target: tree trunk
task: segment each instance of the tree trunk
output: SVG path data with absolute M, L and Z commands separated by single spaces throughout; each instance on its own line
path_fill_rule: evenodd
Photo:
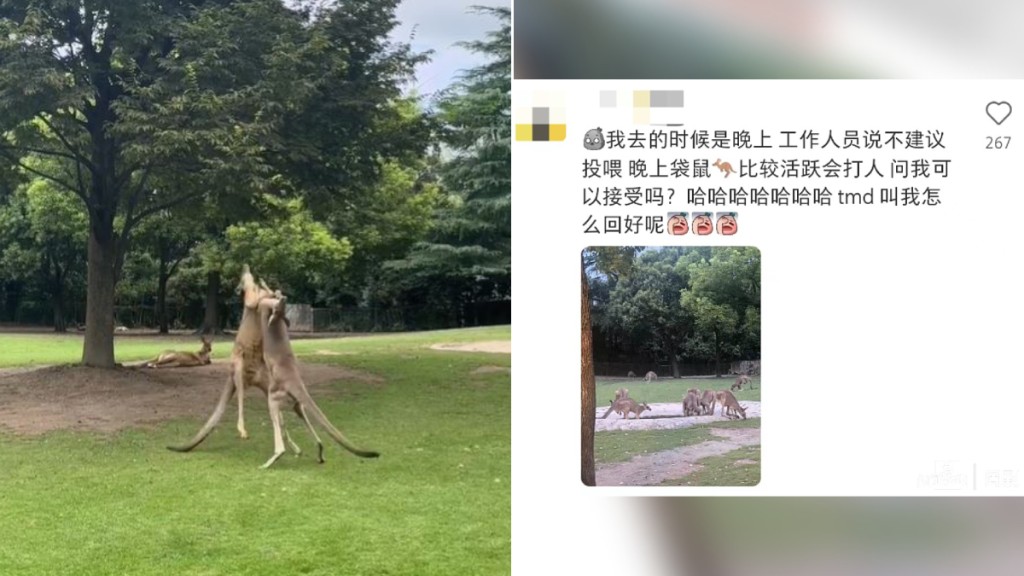
M 680 371 L 679 362 L 677 357 L 673 355 L 670 358 L 670 362 L 673 378 L 680 379 Z
M 211 334 L 217 334 L 221 333 L 218 310 L 221 279 L 219 271 L 210 271 L 207 276 L 208 281 L 205 308 L 205 313 L 203 325 L 200 330 L 200 333 Z
M 156 307 L 156 312 L 159 329 L 160 334 L 169 334 L 169 324 L 166 309 L 166 289 L 169 278 L 169 274 L 167 270 L 167 262 L 161 253 L 158 275 L 158 289 Z
M 716 378 L 721 378 L 721 363 L 720 361 L 721 355 L 718 335 L 716 332 L 715 339 L 715 374 Z
M 589 290 L 585 269 L 582 269 L 581 299 L 581 403 L 582 407 L 581 418 L 581 432 L 582 444 L 581 448 L 582 482 L 588 486 L 596 486 L 594 451 L 596 397 L 594 368 L 593 361 L 593 347 Z
M 58 272 L 52 279 L 51 299 L 54 317 L 54 331 L 62 333 L 67 331 L 65 317 L 64 294 L 64 283 L 62 275 Z
M 111 222 L 109 234 L 104 234 L 103 242 L 98 238 L 94 225 L 91 230 L 88 246 L 88 266 L 86 324 L 82 363 L 87 366 L 106 368 L 115 368 L 114 355 L 114 313 L 116 245 Z

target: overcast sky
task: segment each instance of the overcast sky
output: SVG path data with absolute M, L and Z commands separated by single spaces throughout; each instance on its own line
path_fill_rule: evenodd
M 500 24 L 497 19 L 489 15 L 469 11 L 472 5 L 510 7 L 511 0 L 403 0 L 397 10 L 397 18 L 400 22 L 393 35 L 396 41 L 409 42 L 410 32 L 416 27 L 415 37 L 410 43 L 414 51 L 434 50 L 430 63 L 421 66 L 417 72 L 417 90 L 424 97 L 448 86 L 457 76 L 460 71 L 482 63 L 479 55 L 453 45 L 458 42 L 481 39 L 491 30 L 497 29 Z

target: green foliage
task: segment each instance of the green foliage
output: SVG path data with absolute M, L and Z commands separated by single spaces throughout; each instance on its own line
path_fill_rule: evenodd
M 384 280 L 391 288 L 384 296 L 409 302 L 428 303 L 453 309 L 454 314 L 464 303 L 474 300 L 496 300 L 510 296 L 511 256 L 511 134 L 510 120 L 511 58 L 510 13 L 507 9 L 488 8 L 480 10 L 497 18 L 501 26 L 482 41 L 462 43 L 462 47 L 486 55 L 488 63 L 464 72 L 461 79 L 440 97 L 438 104 L 442 138 L 455 155 L 440 168 L 440 182 L 451 197 L 437 212 L 437 220 L 428 239 L 416 245 L 405 259 L 387 262 Z
M 44 297 L 53 307 L 55 329 L 63 330 L 65 326 L 65 310 L 66 298 L 75 285 L 81 286 L 85 279 L 85 255 L 82 250 L 87 236 L 88 223 L 87 216 L 79 203 L 45 180 L 37 179 L 19 187 L 6 203 L 0 203 L 0 275 L 10 281 L 26 282 L 32 292 Z M 33 165 L 46 163 L 37 161 Z
M 0 176 L 5 184 L 13 174 L 42 178 L 82 200 L 97 249 L 92 252 L 97 293 L 88 295 L 95 304 L 84 358 L 88 364 L 112 365 L 112 342 L 105 329 L 115 288 L 139 224 L 159 213 L 209 204 L 207 229 L 218 232 L 239 221 L 249 228 L 252 204 L 267 194 L 301 198 L 321 216 L 349 210 L 375 189 L 389 161 L 409 168 L 430 145 L 429 123 L 423 113 L 402 99 L 401 88 L 425 56 L 412 53 L 408 45 L 388 41 L 397 2 L 350 0 L 297 6 L 275 0 L 140 2 L 2 0 L 0 4 Z M 319 232 L 311 242 L 320 254 L 340 252 Z M 61 160 L 53 170 L 38 170 L 27 160 L 33 156 Z M 284 269 L 281 255 L 272 255 L 273 266 L 298 285 L 309 280 Z M 158 252 L 156 260 L 167 263 L 152 239 L 137 244 Z M 204 265 L 213 272 L 217 261 L 208 257 Z M 396 203 L 386 193 L 380 204 Z M 306 226 L 292 217 L 292 225 Z
M 325 225 L 316 221 L 299 199 L 283 200 L 265 197 L 265 217 L 259 220 L 230 226 L 225 233 L 232 267 L 239 270 L 246 262 L 262 278 L 280 288 L 295 302 L 308 302 L 315 298 L 316 287 L 326 284 L 328 278 L 342 273 L 352 253 L 351 243 L 346 239 L 334 237 Z
M 760 358 L 760 255 L 756 248 L 670 248 L 648 249 L 638 252 L 635 247 L 592 248 L 584 253 L 584 264 L 588 266 L 594 309 L 594 328 L 605 351 L 658 362 L 666 360 L 673 364 L 685 358 L 722 361 L 740 358 L 751 359 Z

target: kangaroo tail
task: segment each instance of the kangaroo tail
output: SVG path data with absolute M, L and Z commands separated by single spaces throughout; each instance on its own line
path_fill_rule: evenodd
M 219 422 L 225 411 L 228 402 L 233 396 L 235 392 L 235 387 L 233 378 L 234 374 L 234 368 L 232 368 L 232 372 L 229 376 L 220 396 L 217 405 L 208 420 L 192 440 L 187 444 L 180 446 L 168 446 L 167 449 L 178 452 L 186 452 L 190 451 L 200 444 L 212 431 Z
M 614 402 L 602 416 L 601 419 L 605 419 L 612 411 L 614 407 Z
M 354 454 L 361 457 L 368 458 L 376 458 L 380 456 L 380 452 L 360 449 L 353 444 L 338 430 L 333 426 L 302 385 L 295 387 L 292 393 L 303 407 L 311 416 L 321 424 L 331 437 L 342 446 Z

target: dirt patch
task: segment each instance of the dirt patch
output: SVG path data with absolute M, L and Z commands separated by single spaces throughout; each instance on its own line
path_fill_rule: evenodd
M 430 347 L 436 350 L 457 351 L 480 352 L 511 354 L 511 340 L 501 340 L 499 341 L 484 341 L 471 343 L 457 344 L 435 344 Z
M 657 485 L 668 479 L 677 479 L 688 475 L 700 469 L 699 460 L 709 457 L 722 455 L 737 449 L 760 444 L 760 429 L 720 429 L 716 428 L 709 431 L 721 439 L 635 457 L 626 461 L 596 467 L 596 484 L 607 486 L 628 486 Z
M 5 400 L 0 406 L 0 428 L 19 434 L 34 435 L 62 429 L 108 432 L 114 432 L 125 428 L 151 425 L 174 418 L 189 417 L 204 421 L 214 406 L 230 370 L 229 363 L 223 361 L 200 367 L 169 369 L 143 369 L 135 366 L 106 370 L 77 366 L 55 366 L 10 372 L 0 375 L 0 394 Z M 301 363 L 301 372 L 313 396 L 328 397 L 333 390 L 326 384 L 341 380 L 353 380 L 377 386 L 384 381 L 375 375 L 323 364 Z M 249 390 L 246 394 L 246 406 L 266 406 L 262 392 Z
M 486 366 L 481 366 L 471 371 L 471 374 L 476 375 L 480 374 L 503 373 L 511 373 L 511 367 L 502 366 L 484 365 Z

